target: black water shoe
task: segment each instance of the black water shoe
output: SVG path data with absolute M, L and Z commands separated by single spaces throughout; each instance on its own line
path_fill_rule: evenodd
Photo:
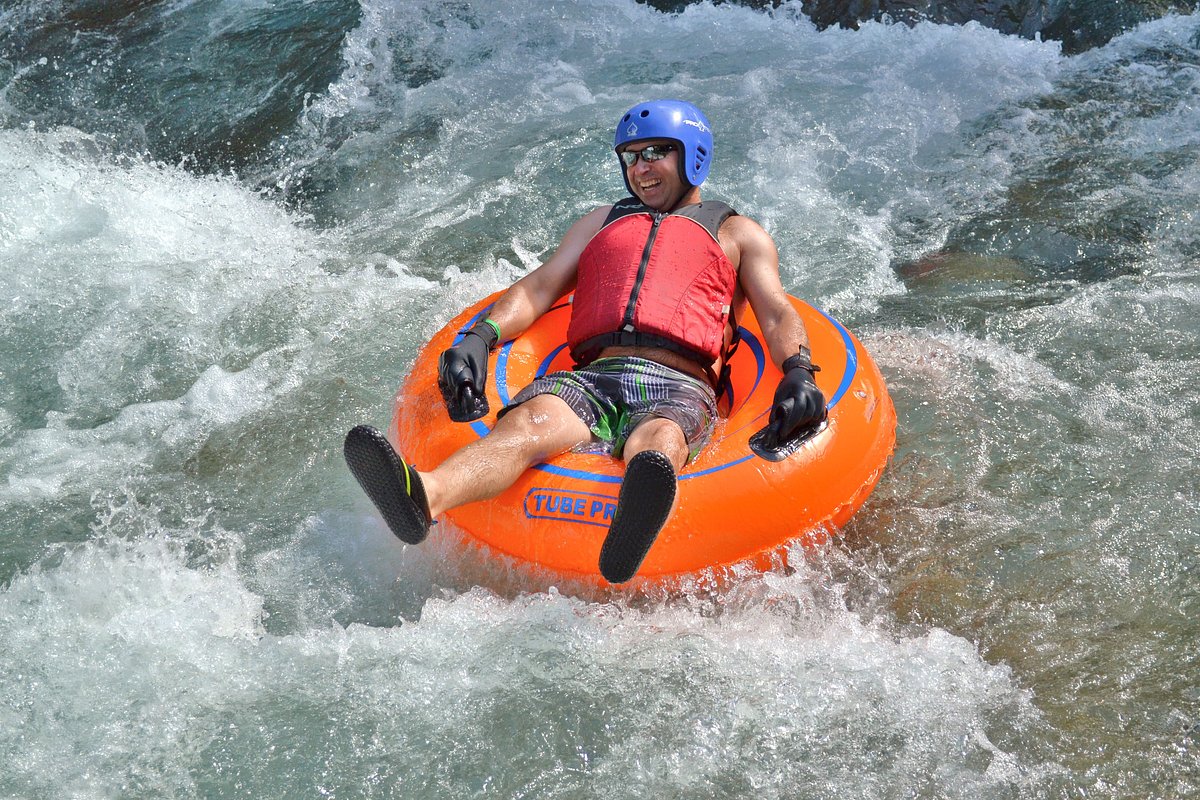
M 655 451 L 643 451 L 629 460 L 619 494 L 617 506 L 608 534 L 603 544 L 599 560 L 599 569 L 605 579 L 614 584 L 627 582 L 635 575 L 669 516 L 676 495 L 677 483 L 675 471 L 671 462 L 663 453 Z
M 350 470 L 392 531 L 398 538 L 409 544 L 417 544 L 425 539 L 431 524 L 428 503 L 419 474 L 405 463 L 381 432 L 370 426 L 360 425 L 348 432 L 344 445 L 344 456 Z

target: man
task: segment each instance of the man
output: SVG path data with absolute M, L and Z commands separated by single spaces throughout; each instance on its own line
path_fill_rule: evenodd
M 360 425 L 346 436 L 346 457 L 350 468 L 395 534 L 410 544 L 423 540 L 433 519 L 455 506 L 496 497 L 532 466 L 584 443 L 606 442 L 626 466 L 615 514 L 601 551 L 599 571 L 612 584 L 632 579 L 670 514 L 676 494 L 676 475 L 712 435 L 721 370 L 732 350 L 738 310 L 749 301 L 774 361 L 783 371 L 768 426 L 768 446 L 787 441 L 824 417 L 825 400 L 815 384 L 806 330 L 780 283 L 776 245 L 758 224 L 718 202 L 701 202 L 700 185 L 710 172 L 713 148 L 709 121 L 694 104 L 663 99 L 636 105 L 618 122 L 614 145 L 631 198 L 593 210 L 573 224 L 550 259 L 511 286 L 493 305 L 489 315 L 440 356 L 439 383 L 452 420 L 463 423 L 488 413 L 484 390 L 489 352 L 502 337 L 516 338 L 563 296 L 575 291 L 567 340 L 577 368 L 540 377 L 516 396 L 487 436 L 470 444 L 421 475 L 406 464 L 377 430 Z

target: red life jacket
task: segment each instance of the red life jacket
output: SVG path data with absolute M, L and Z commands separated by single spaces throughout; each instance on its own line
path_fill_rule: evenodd
M 631 197 L 614 205 L 601 230 L 592 238 L 580 255 L 577 281 L 567 339 L 573 357 L 578 365 L 590 364 L 606 346 L 623 345 L 663 347 L 690 358 L 708 370 L 722 354 L 726 328 L 737 282 L 737 272 L 717 240 L 717 231 L 724 220 L 737 212 L 724 203 L 711 201 L 690 205 L 668 214 L 654 211 Z

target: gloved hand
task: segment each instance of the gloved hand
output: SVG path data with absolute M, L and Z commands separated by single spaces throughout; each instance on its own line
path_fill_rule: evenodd
M 469 422 L 485 416 L 490 411 L 485 392 L 489 353 L 499 338 L 497 330 L 487 322 L 482 320 L 469 329 L 459 343 L 442 352 L 439 359 L 438 384 L 451 419 L 455 422 Z
M 764 444 L 770 448 L 776 448 L 794 438 L 802 432 L 818 423 L 824 418 L 826 405 L 824 396 L 815 383 L 814 376 L 819 367 L 813 366 L 807 348 L 802 348 L 801 353 L 787 359 L 782 366 L 785 373 L 776 390 L 768 424 L 765 430 Z

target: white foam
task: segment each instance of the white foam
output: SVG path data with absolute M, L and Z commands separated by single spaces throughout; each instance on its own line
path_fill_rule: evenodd
M 570 757 L 577 771 L 569 778 L 592 793 L 634 783 L 676 793 L 754 782 L 774 788 L 819 778 L 845 793 L 870 795 L 881 787 L 926 781 L 960 797 L 973 789 L 1014 790 L 1035 781 L 1046 769 L 996 745 L 1041 724 L 1027 694 L 1015 686 L 1007 668 L 984 663 L 970 643 L 935 629 L 915 637 L 897 635 L 842 608 L 826 574 L 808 572 L 751 581 L 719 605 L 687 600 L 642 608 L 574 599 L 553 591 L 503 598 L 478 587 L 426 596 L 418 619 L 394 627 L 324 626 L 281 636 L 264 631 L 264 599 L 247 587 L 238 567 L 239 538 L 201 522 L 190 530 L 162 530 L 150 509 L 127 505 L 114 509 L 95 540 L 66 553 L 55 564 L 20 575 L 0 592 L 0 627 L 6 642 L 7 679 L 0 679 L 9 734 L 0 734 L 12 758 L 7 769 L 33 783 L 102 796 L 116 790 L 131 753 L 148 777 L 178 791 L 191 787 L 187 754 L 214 746 L 238 763 L 293 741 L 308 713 L 329 720 L 301 736 L 308 752 L 326 752 L 338 772 L 380 758 L 413 781 L 437 768 L 429 747 L 458 768 L 447 789 L 457 794 L 483 775 L 469 752 L 488 752 L 491 766 L 524 756 L 546 768 L 555 758 Z M 504 786 L 530 778 L 522 769 L 489 773 Z M 204 559 L 189 558 L 180 541 L 209 542 Z M 259 788 L 278 776 L 269 770 L 247 780 Z M 112 534 L 140 528 L 133 540 Z
M 182 459 L 197 451 L 212 431 L 268 409 L 301 388 L 310 375 L 321 375 L 338 356 L 337 336 L 347 317 L 381 318 L 400 303 L 414 302 L 429 282 L 356 264 L 342 252 L 337 235 L 310 230 L 302 217 L 285 212 L 230 178 L 194 176 L 181 169 L 111 155 L 97 139 L 68 129 L 0 131 L 0 248 L 8 268 L 0 271 L 0 291 L 12 300 L 0 312 L 0 322 L 11 342 L 24 341 L 52 370 L 35 381 L 58 386 L 58 403 L 46 410 L 43 428 L 12 433 L 0 453 L 9 470 L 0 500 L 27 502 L 67 492 L 110 486 L 144 468 L 160 452 Z M 331 270 L 325 265 L 350 261 L 349 266 Z

